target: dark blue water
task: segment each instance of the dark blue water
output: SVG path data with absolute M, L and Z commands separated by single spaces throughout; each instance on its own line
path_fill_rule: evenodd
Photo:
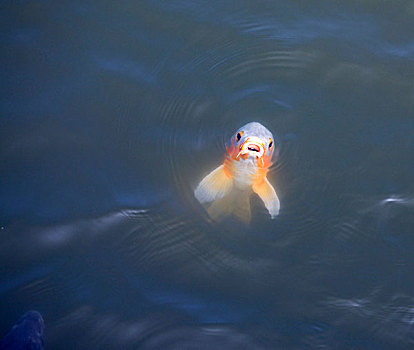
M 370 1 L 124 1 L 2 1 L 0 15 L 1 73 L 0 182 L 0 337 L 28 310 L 39 310 L 45 322 L 44 342 L 47 349 L 412 349 L 414 342 L 414 7 L 411 1 L 376 2 Z M 213 224 L 192 194 L 199 181 L 223 160 L 224 144 L 237 128 L 250 121 L 259 121 L 275 134 L 278 159 L 269 176 L 281 199 L 281 213 L 271 221 L 259 198 L 252 198 L 252 222 L 248 228 L 231 219 Z

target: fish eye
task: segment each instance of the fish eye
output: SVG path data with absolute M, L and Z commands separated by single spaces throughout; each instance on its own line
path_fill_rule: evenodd
M 241 131 L 242 132 L 238 132 L 236 136 L 237 140 L 237 141 L 241 141 L 240 140 L 242 136 L 243 132 Z
M 272 147 L 273 143 L 274 142 L 270 139 L 269 145 L 269 149 Z

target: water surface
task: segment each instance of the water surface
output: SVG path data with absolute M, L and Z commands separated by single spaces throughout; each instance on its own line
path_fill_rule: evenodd
M 379 2 L 367 1 L 138 1 L 45 1 L 5 1 L 1 6 L 1 70 L 0 283 L 1 337 L 27 310 L 39 310 L 45 322 L 44 342 L 47 349 L 352 349 L 411 349 L 414 342 L 414 255 L 414 140 L 414 7 L 410 1 Z M 259 121 L 275 134 L 278 158 L 269 175 L 282 201 L 279 218 L 271 221 L 259 198 L 252 198 L 253 220 L 248 228 L 230 219 L 222 223 L 212 223 L 192 194 L 199 181 L 223 160 L 224 144 L 237 128 L 250 121 Z

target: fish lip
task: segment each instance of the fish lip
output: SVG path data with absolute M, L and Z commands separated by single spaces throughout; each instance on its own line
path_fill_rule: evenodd
M 260 146 L 258 144 L 254 143 L 249 143 L 247 146 L 247 150 L 254 152 L 256 152 L 260 153 Z
M 244 144 L 241 147 L 239 155 L 240 154 L 245 155 L 247 154 L 255 158 L 261 158 L 264 154 L 264 146 L 258 142 L 246 140 Z

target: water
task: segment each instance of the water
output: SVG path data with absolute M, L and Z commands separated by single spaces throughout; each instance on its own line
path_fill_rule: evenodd
M 28 310 L 39 310 L 45 322 L 44 340 L 46 349 L 320 349 L 412 349 L 414 341 L 414 261 L 412 250 L 414 243 L 414 63 L 414 7 L 410 1 L 377 2 L 329 1 L 167 1 L 59 1 L 5 1 L 1 6 L 1 79 L 0 280 L 0 337 Z M 281 198 L 281 214 L 271 221 L 259 198 L 252 198 L 253 220 L 248 229 L 232 220 L 213 225 L 192 194 L 201 178 L 221 163 L 226 141 L 238 127 L 250 121 L 259 121 L 274 133 L 279 157 L 269 176 Z

